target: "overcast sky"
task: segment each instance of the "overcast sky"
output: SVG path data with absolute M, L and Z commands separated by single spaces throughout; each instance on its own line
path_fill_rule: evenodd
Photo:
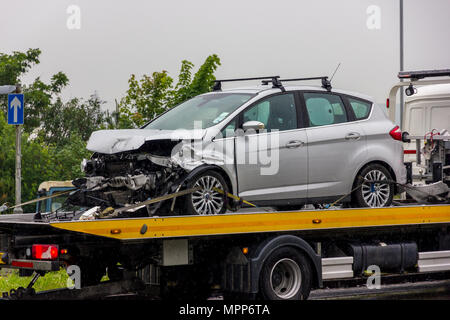
M 341 66 L 333 81 L 333 87 L 360 92 L 373 96 L 379 102 L 385 101 L 390 86 L 397 81 L 396 75 L 399 70 L 399 0 L 323 0 L 319 1 L 283 0 L 230 0 L 224 1 L 206 0 L 124 1 L 88 0 L 17 0 L 11 1 L 1 0 L 0 19 L 0 52 L 24 51 L 31 47 L 42 49 L 41 62 L 22 81 L 29 84 L 38 75 L 47 82 L 51 75 L 59 71 L 65 72 L 70 80 L 70 86 L 63 93 L 63 98 L 86 97 L 96 91 L 111 109 L 115 98 L 120 99 L 128 88 L 127 81 L 132 73 L 138 76 L 166 69 L 172 77 L 177 78 L 181 60 L 186 59 L 199 66 L 209 54 L 217 53 L 222 63 L 217 72 L 217 78 L 243 77 L 278 74 L 283 77 L 331 75 L 340 61 Z M 405 34 L 405 70 L 450 68 L 449 16 L 450 0 L 404 0 Z M 80 8 L 80 29 L 74 22 L 74 12 L 66 13 L 71 4 Z

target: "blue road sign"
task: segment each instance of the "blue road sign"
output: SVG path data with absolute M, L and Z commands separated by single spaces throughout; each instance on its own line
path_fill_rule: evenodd
M 8 124 L 15 125 L 22 125 L 24 122 L 24 95 L 22 94 L 9 94 L 8 97 Z

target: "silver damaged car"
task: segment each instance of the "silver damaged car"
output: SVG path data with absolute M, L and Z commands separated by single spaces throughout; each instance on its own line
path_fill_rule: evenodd
M 391 205 L 397 186 L 406 182 L 406 171 L 403 162 L 403 150 L 400 130 L 388 118 L 384 110 L 368 96 L 332 89 L 326 78 L 322 86 L 284 86 L 278 77 L 264 81 L 262 85 L 248 88 L 222 90 L 216 81 L 215 91 L 197 96 L 167 111 L 139 129 L 94 131 L 86 147 L 94 154 L 81 164 L 86 176 L 72 182 L 80 189 L 70 197 L 70 202 L 89 207 L 112 208 L 124 207 L 185 189 L 196 187 L 195 192 L 176 198 L 147 205 L 122 212 L 123 216 L 141 216 L 187 214 L 222 214 L 228 209 L 235 210 L 243 203 L 225 195 L 232 194 L 259 206 L 270 206 L 282 210 L 298 209 L 307 204 L 320 204 L 339 203 L 356 207 L 381 207 Z

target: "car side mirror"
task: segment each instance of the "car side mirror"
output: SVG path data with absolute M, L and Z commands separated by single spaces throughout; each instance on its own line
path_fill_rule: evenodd
M 259 121 L 248 121 L 244 123 L 242 127 L 244 131 L 251 130 L 257 131 L 259 130 L 263 130 L 265 127 L 264 123 L 263 123 Z

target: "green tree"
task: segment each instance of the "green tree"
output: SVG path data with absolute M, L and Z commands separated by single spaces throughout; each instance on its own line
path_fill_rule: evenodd
M 38 76 L 31 85 L 23 85 L 22 88 L 25 98 L 25 108 L 26 110 L 24 122 L 24 128 L 26 132 L 30 132 L 35 128 L 40 125 L 42 116 L 46 113 L 53 100 L 57 97 L 63 88 L 68 85 L 69 80 L 63 72 L 59 72 L 51 77 L 50 83 L 45 84 Z M 26 53 L 20 52 L 14 52 L 11 54 L 0 53 L 0 85 L 12 85 L 19 84 L 23 75 L 31 69 L 34 65 L 39 64 L 39 57 L 42 52 L 38 49 L 29 49 Z M 5 94 L 0 97 L 0 108 L 5 114 L 7 109 L 7 99 Z
M 141 80 L 136 79 L 135 75 L 131 75 L 129 82 L 129 88 L 127 91 L 127 95 L 121 100 L 120 107 L 119 126 L 125 128 L 138 127 L 144 124 L 146 121 L 165 111 L 165 106 L 168 102 L 169 96 L 169 92 L 172 86 L 173 79 L 168 76 L 166 71 L 154 72 L 151 77 L 146 75 L 145 74 Z
M 49 148 L 29 138 L 29 134 L 25 132 L 22 136 L 22 199 L 29 200 L 35 197 L 37 189 L 40 183 L 45 180 L 50 180 L 56 177 L 52 169 L 53 165 L 53 157 Z M 0 203 L 7 202 L 11 204 L 15 204 L 15 130 L 14 126 L 8 125 L 4 117 L 0 117 L 0 147 L 2 151 L 0 154 L 0 172 L 2 173 L 0 177 Z M 27 206 L 26 210 L 31 210 Z
M 145 75 L 138 81 L 133 73 L 129 80 L 129 88 L 126 96 L 122 98 L 119 107 L 119 115 L 118 128 L 134 128 L 139 127 L 168 109 L 185 101 L 197 95 L 211 91 L 215 78 L 214 73 L 220 64 L 220 60 L 218 56 L 214 54 L 208 57 L 192 78 L 192 70 L 194 66 L 190 61 L 183 60 L 181 64 L 181 69 L 178 78 L 177 84 L 173 86 L 173 79 L 168 75 L 167 71 L 155 72 L 150 76 Z
M 39 77 L 35 79 L 33 83 L 28 86 L 24 85 L 23 88 L 25 104 L 25 111 L 24 128 L 26 132 L 30 132 L 35 128 L 41 125 L 44 120 L 44 125 L 46 125 L 45 120 L 45 116 L 51 112 L 51 108 L 55 100 L 60 100 L 59 95 L 62 89 L 68 85 L 69 81 L 66 75 L 62 72 L 59 72 L 51 77 L 50 83 L 46 84 Z
M 86 150 L 86 142 L 92 131 L 112 126 L 114 122 L 108 112 L 102 111 L 101 106 L 105 103 L 95 94 L 88 99 L 74 98 L 65 103 L 61 98 L 60 93 L 69 83 L 68 77 L 62 72 L 57 72 L 47 84 L 38 77 L 30 85 L 22 84 L 22 90 L 25 96 L 25 107 L 24 132 L 22 136 L 22 202 L 35 198 L 37 189 L 41 182 L 47 180 L 69 180 L 81 176 L 80 163 L 83 158 L 90 156 L 90 152 Z M 6 123 L 6 96 L 1 94 L 0 99 L 0 133 L 0 147 L 2 151 L 0 155 L 0 204 L 7 202 L 11 204 L 15 204 L 15 127 Z M 21 78 L 35 65 L 39 63 L 39 57 L 42 52 L 38 49 L 29 49 L 26 53 L 16 52 L 9 54 L 0 53 L 0 85 L 16 84 L 21 82 Z M 33 210 L 33 206 L 24 207 L 25 212 Z
M 105 102 L 100 99 L 97 95 L 93 94 L 87 101 L 78 98 L 74 98 L 65 103 L 59 98 L 52 104 L 48 108 L 46 113 L 42 115 L 41 121 L 42 125 L 38 131 L 39 137 L 48 145 L 52 144 L 58 147 L 61 147 L 69 143 L 72 137 L 79 138 L 84 141 L 87 141 L 93 131 L 98 130 L 107 126 L 107 119 L 110 117 L 108 112 L 102 111 L 101 107 Z
M 68 142 L 62 146 L 58 147 L 54 147 L 49 150 L 53 160 L 52 163 L 53 168 L 52 169 L 53 173 L 57 180 L 71 180 L 77 177 L 81 177 L 84 175 L 81 170 L 80 165 L 83 158 L 88 158 L 91 156 L 91 152 L 86 149 L 86 142 L 81 136 L 74 132 Z
M 2 53 L 0 53 L 0 85 L 12 85 L 16 84 L 21 75 L 25 73 L 35 64 L 39 64 L 39 56 L 42 52 L 38 49 L 29 49 L 26 53 L 20 52 L 14 52 L 10 55 Z

